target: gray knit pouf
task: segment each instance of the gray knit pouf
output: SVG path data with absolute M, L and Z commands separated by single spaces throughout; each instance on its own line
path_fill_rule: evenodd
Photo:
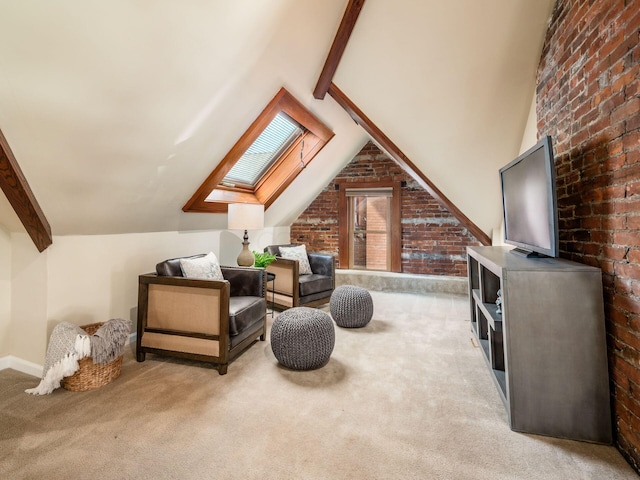
M 332 294 L 330 300 L 330 313 L 337 325 L 341 327 L 352 328 L 360 328 L 366 326 L 370 321 L 373 315 L 373 302 L 370 293 L 365 289 L 361 287 L 350 285 L 344 285 L 336 288 Z
M 323 311 L 306 307 L 295 307 L 282 312 L 273 322 L 270 333 L 271 347 L 274 354 L 279 363 L 288 368 L 296 370 L 311 370 L 323 366 L 329 359 L 335 344 L 335 332 L 333 323 L 330 316 Z

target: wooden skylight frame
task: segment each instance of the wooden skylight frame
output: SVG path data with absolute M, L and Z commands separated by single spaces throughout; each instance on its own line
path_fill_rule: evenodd
M 183 208 L 183 212 L 218 213 L 226 213 L 229 203 L 254 203 L 263 204 L 266 210 L 301 172 L 304 166 L 308 165 L 334 134 L 326 125 L 290 94 L 284 87 L 276 95 L 197 190 Z M 225 186 L 220 183 L 235 164 L 279 112 L 283 112 L 300 125 L 304 133 L 292 143 L 264 174 L 254 187 L 245 185 Z

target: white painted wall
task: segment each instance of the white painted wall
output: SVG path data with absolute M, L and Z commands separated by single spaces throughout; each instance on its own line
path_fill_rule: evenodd
M 523 153 L 537 143 L 537 126 L 536 103 L 536 93 L 534 91 L 522 139 L 519 154 Z M 499 226 L 495 227 L 492 231 L 492 245 L 506 245 L 504 242 L 504 222 L 501 222 Z
M 501 211 L 498 169 L 517 156 L 536 80 L 536 73 L 548 20 L 555 1 L 499 0 L 469 1 L 432 1 L 396 0 L 367 2 L 360 15 L 333 81 L 471 221 L 487 233 L 500 222 Z M 370 71 L 372 65 L 380 66 L 370 80 L 363 81 L 363 72 Z M 379 33 L 384 24 L 384 34 Z
M 47 267 L 48 249 L 41 253 L 37 250 L 29 236 L 22 233 L 12 233 L 11 261 L 12 278 L 11 291 L 11 325 L 10 330 L 11 354 L 25 361 L 43 364 L 47 341 Z
M 534 91 L 528 116 L 520 147 L 519 154 L 523 153 L 530 148 L 535 145 L 538 139 L 537 136 L 538 131 L 537 128 L 536 99 L 536 92 Z
M 329 95 L 322 102 L 311 95 L 345 9 L 346 1 L 253 0 L 182 2 L 154 2 L 154 9 L 140 9 L 132 2 L 85 2 L 62 0 L 55 2 L 3 1 L 0 19 L 0 126 L 56 235 L 125 234 L 134 232 L 193 231 L 203 228 L 201 215 L 181 212 L 184 204 L 281 87 L 285 87 L 333 130 L 335 136 L 269 211 L 266 225 L 289 225 L 349 161 L 367 137 Z M 537 66 L 554 0 L 460 0 L 456 1 L 370 0 L 362 11 L 333 81 L 471 221 L 487 233 L 500 219 L 500 200 L 497 170 L 517 154 L 533 88 Z M 21 228 L 0 198 L 0 224 Z M 208 218 L 208 225 L 222 230 L 225 215 Z
M 11 236 L 0 224 L 0 359 L 10 353 L 10 336 L 11 300 Z
M 116 318 L 132 319 L 134 332 L 137 312 L 138 275 L 154 271 L 156 263 L 169 258 L 214 251 L 222 264 L 233 265 L 241 248 L 242 232 L 215 231 L 142 233 L 135 234 L 80 236 L 54 236 L 53 244 L 40 255 L 26 235 L 13 235 L 13 267 L 11 322 L 11 355 L 40 365 L 44 363 L 47 343 L 54 326 L 65 320 L 80 325 Z M 251 250 L 261 250 L 270 243 L 289 243 L 289 227 L 278 227 L 249 233 Z

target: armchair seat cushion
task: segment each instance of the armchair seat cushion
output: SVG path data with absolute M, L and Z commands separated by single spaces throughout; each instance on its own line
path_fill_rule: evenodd
M 240 297 L 229 297 L 229 335 L 233 337 L 238 335 L 262 320 L 266 310 L 266 301 L 264 297 L 248 296 Z
M 333 278 L 329 276 L 314 274 L 309 275 L 301 275 L 299 278 L 299 293 L 301 297 L 334 289 L 333 288 Z

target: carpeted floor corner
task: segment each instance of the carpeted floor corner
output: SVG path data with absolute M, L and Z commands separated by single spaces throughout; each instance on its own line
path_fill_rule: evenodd
M 147 479 L 504 479 L 630 479 L 638 477 L 613 447 L 511 432 L 507 424 L 506 413 L 479 351 L 471 342 L 467 298 L 443 294 L 420 295 L 373 292 L 374 318 L 365 329 L 336 329 L 336 346 L 329 362 L 321 369 L 299 373 L 279 367 L 267 341 L 256 343 L 229 366 L 228 375 L 221 376 L 208 364 L 148 355 L 145 363 L 136 363 L 132 347 L 126 354 L 121 377 L 111 384 L 90 392 L 78 393 L 59 389 L 47 397 L 32 397 L 23 391 L 36 385 L 39 379 L 11 370 L 0 371 L 0 477 L 9 479 L 56 478 Z

